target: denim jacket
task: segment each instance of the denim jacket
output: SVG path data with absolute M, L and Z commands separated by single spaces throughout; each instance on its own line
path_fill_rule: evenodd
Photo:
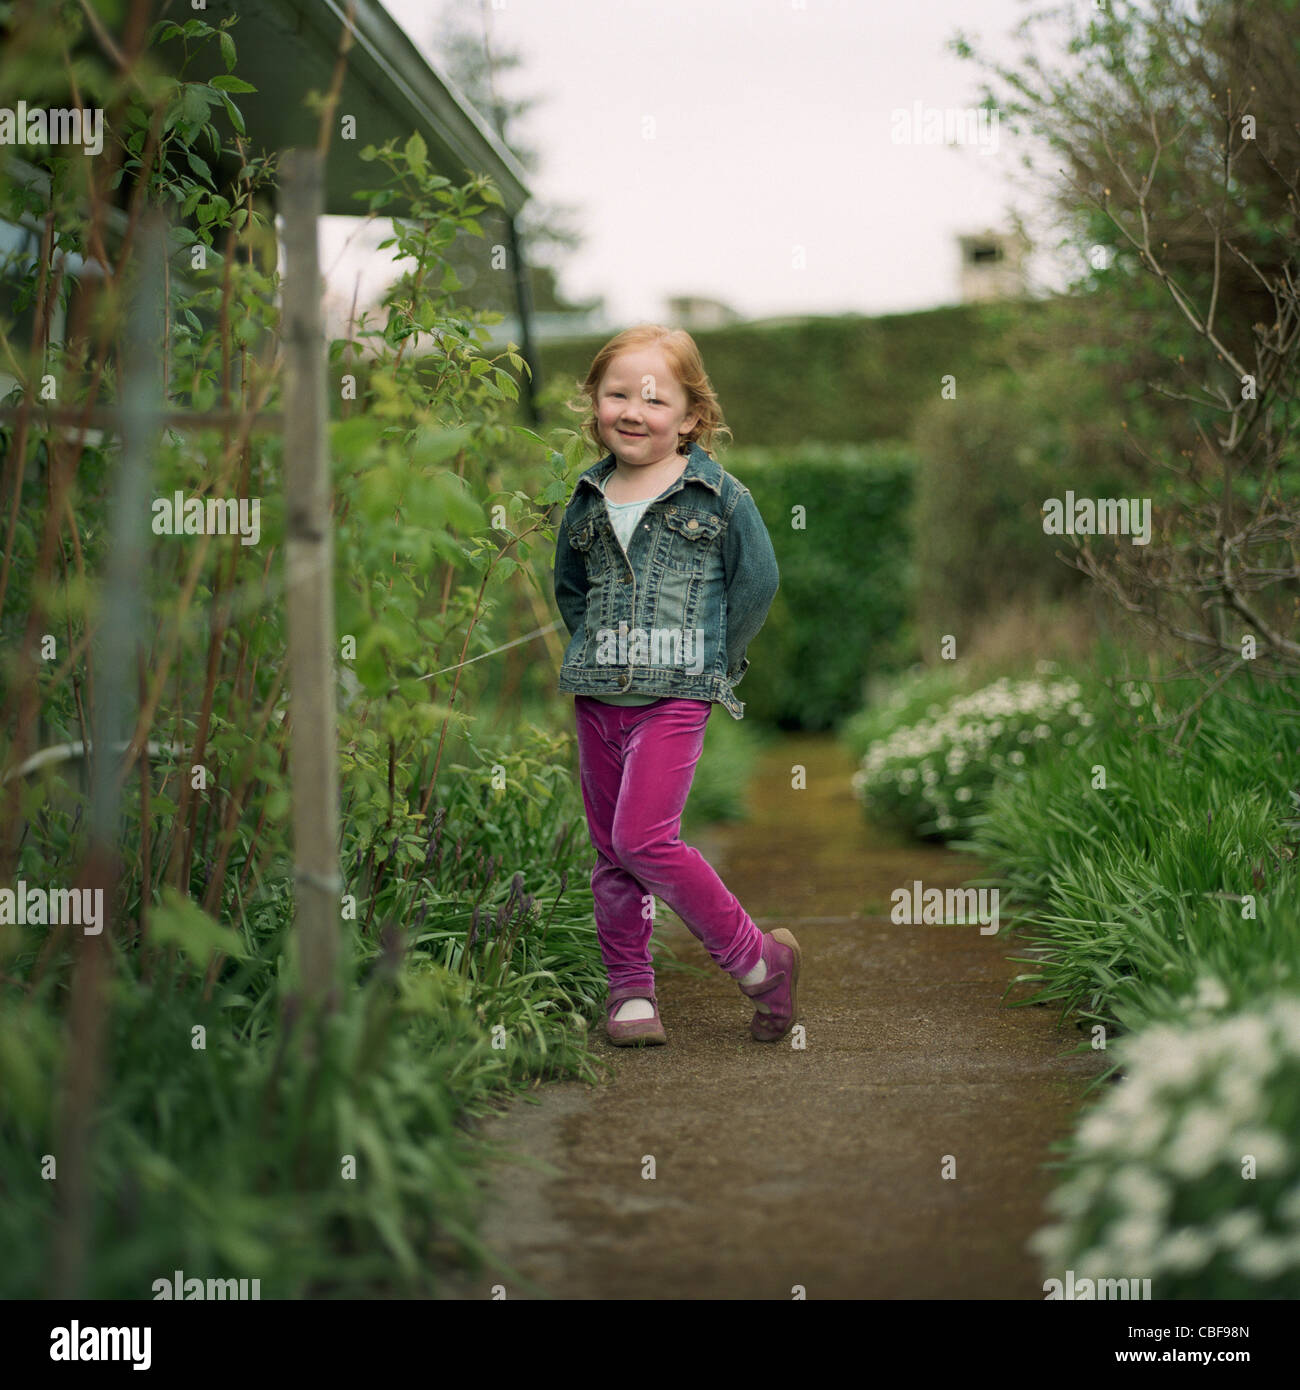
M 626 552 L 613 529 L 600 486 L 616 468 L 612 452 L 580 474 L 558 530 L 553 592 L 570 637 L 558 681 L 558 690 L 587 695 L 628 693 L 717 700 L 739 721 L 745 708 L 732 691 L 748 669 L 747 646 L 762 628 L 780 581 L 773 545 L 751 492 L 694 442 L 683 474 L 648 505 Z

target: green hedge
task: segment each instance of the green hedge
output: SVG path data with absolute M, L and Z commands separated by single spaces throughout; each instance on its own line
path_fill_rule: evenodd
M 922 312 L 872 317 L 857 315 L 814 317 L 776 323 L 742 323 L 722 328 L 691 330 L 737 445 L 800 446 L 811 440 L 853 444 L 907 437 L 919 408 L 939 394 L 942 375 L 952 372 L 969 384 L 1010 368 L 1000 345 L 1012 328 L 1046 316 L 1045 305 L 1032 301 L 947 306 Z M 575 392 L 596 353 L 610 335 L 600 334 L 541 344 L 541 379 L 547 387 L 564 380 Z
M 861 707 L 864 679 L 871 670 L 896 670 L 911 658 L 908 616 L 911 581 L 911 547 L 905 524 L 916 463 L 911 451 L 898 443 L 858 447 L 811 444 L 785 450 L 732 449 L 720 455 L 720 463 L 751 490 L 771 535 L 780 572 L 780 586 L 764 628 L 748 649 L 751 666 L 737 692 L 746 705 L 745 716 L 785 728 L 828 729 Z

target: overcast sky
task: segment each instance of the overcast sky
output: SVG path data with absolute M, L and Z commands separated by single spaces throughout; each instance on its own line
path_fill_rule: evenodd
M 524 0 L 442 0 L 388 0 L 387 9 L 436 67 L 437 17 L 450 5 L 480 25 L 486 8 L 496 48 L 520 51 L 526 62 L 501 80 L 506 98 L 537 97 L 517 136 L 543 155 L 531 187 L 543 201 L 569 204 L 586 243 L 561 269 L 561 290 L 576 300 L 603 294 L 612 322 L 666 318 L 665 297 L 688 293 L 723 300 L 747 318 L 792 313 L 897 312 L 959 302 L 957 234 L 1004 227 L 1009 205 L 1034 213 L 1021 162 L 1025 144 L 1001 120 L 986 123 L 977 145 L 896 143 L 893 113 L 974 108 L 982 77 L 1002 85 L 975 62 L 958 59 L 945 44 L 960 29 L 1004 64 L 1015 63 L 1024 48 L 1013 32 L 1031 7 L 1023 0 L 907 0 Z M 321 249 L 333 289 L 349 298 L 359 270 L 363 297 L 376 292 L 387 258 L 356 245 L 340 256 L 349 220 L 328 218 Z M 1058 263 L 1040 255 L 1030 266 L 1039 284 L 1061 284 Z

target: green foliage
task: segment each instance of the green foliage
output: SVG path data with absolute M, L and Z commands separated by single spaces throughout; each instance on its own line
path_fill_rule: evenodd
M 1119 421 L 1104 395 L 1104 382 L 1078 350 L 1057 340 L 1017 372 L 958 381 L 956 400 L 935 400 L 918 415 L 913 435 L 919 460 L 913 528 L 916 544 L 918 628 L 922 650 L 934 650 L 945 633 L 965 638 L 976 620 L 1014 599 L 1048 601 L 1079 592 L 1084 579 L 1070 564 L 1071 538 L 1044 534 L 1043 505 L 1050 498 L 1130 495 L 1129 475 L 1124 465 Z
M 692 829 L 716 822 L 740 821 L 746 818 L 746 790 L 761 750 L 770 740 L 771 735 L 753 720 L 736 721 L 719 705 L 715 705 L 707 726 L 703 751 L 696 768 L 683 818 L 683 835 L 688 838 Z
M 872 818 L 899 823 L 920 836 L 961 834 L 999 778 L 1012 779 L 1039 758 L 1069 756 L 1095 718 L 1083 703 L 1084 687 L 1069 678 L 1012 681 L 1004 677 L 975 693 L 928 705 L 924 718 L 902 720 L 886 735 L 870 744 L 852 781 L 855 792 Z M 1041 677 L 1057 675 L 1053 663 L 1039 663 Z M 902 691 L 892 710 L 901 711 L 911 702 Z
M 1242 677 L 1204 701 L 1194 738 L 1177 743 L 1156 727 L 1192 697 L 1174 684 L 1109 679 L 1113 653 L 1079 676 L 1082 698 L 1076 724 L 1060 737 L 1028 744 L 1023 765 L 996 764 L 998 743 L 1017 720 L 989 706 L 997 686 L 967 694 L 970 672 L 943 668 L 911 678 L 848 727 L 852 744 L 867 755 L 858 783 L 877 813 L 928 829 L 918 803 L 925 800 L 935 828 L 964 788 L 973 789 L 949 834 L 968 828 L 967 848 L 988 865 L 1005 909 L 1017 913 L 1024 943 L 1015 1007 L 1050 1002 L 1088 1034 L 1077 1050 L 1113 1045 L 1112 1085 L 1061 1149 L 1062 1181 L 1048 1202 L 1057 1219 L 1034 1237 L 1044 1279 L 1150 1277 L 1154 1298 L 1294 1297 L 1300 1290 L 1296 1083 L 1300 1041 L 1300 909 L 1296 869 L 1300 842 L 1300 767 L 1294 687 Z M 968 745 L 978 757 L 953 769 L 947 758 Z
M 1134 1021 L 1168 1005 L 1168 993 L 1186 994 L 1208 965 L 1238 1001 L 1281 979 L 1275 972 L 1297 956 L 1285 942 L 1269 941 L 1260 923 L 1244 917 L 1243 895 L 1265 895 L 1293 886 L 1295 850 L 1283 820 L 1300 777 L 1293 689 L 1243 677 L 1205 702 L 1198 734 L 1183 747 L 1118 713 L 1101 721 L 1070 756 L 1041 760 L 1019 780 L 998 782 L 973 826 L 969 844 L 1009 889 L 1009 899 L 1030 911 L 1042 953 L 1029 979 L 1041 986 L 1036 996 L 1111 1024 Z M 1230 935 L 1222 932 L 1222 903 L 1232 902 L 1239 926 Z M 1105 768 L 1106 787 L 1093 787 L 1096 767 Z M 1178 695 L 1166 692 L 1161 698 L 1177 710 Z
M 1117 1278 L 1138 1274 L 1151 1280 L 1149 1296 L 1155 1299 L 1295 1298 L 1300 1291 L 1300 1161 L 1294 1139 L 1300 1128 L 1300 995 L 1293 987 L 1228 1006 L 1221 981 L 1208 972 L 1180 1003 L 1180 1015 L 1169 1022 L 1154 1024 L 1115 1045 L 1125 1076 L 1090 1112 L 1065 1148 L 1066 1178 L 1048 1200 L 1057 1221 L 1035 1234 L 1030 1246 L 1041 1256 L 1044 1278 Z M 1263 907 L 1293 951 L 1300 943 L 1300 919 L 1292 886 L 1289 896 L 1268 896 Z M 1221 932 L 1239 929 L 1225 910 L 1219 924 Z
M 548 514 L 567 489 L 572 460 L 532 432 L 508 424 L 519 354 L 483 352 L 488 317 L 462 311 L 442 251 L 500 196 L 484 178 L 457 187 L 433 172 L 420 138 L 363 154 L 377 175 L 366 206 L 403 208 L 390 245 L 409 267 L 387 292 L 378 321 L 329 346 L 340 388 L 330 436 L 342 793 L 342 1001 L 317 1036 L 282 983 L 294 953 L 283 584 L 287 505 L 281 440 L 257 430 L 169 429 L 151 459 L 150 496 L 256 500 L 261 516 L 255 544 L 238 535 L 151 532 L 131 665 L 151 750 L 126 771 L 118 839 L 124 849 L 109 933 L 103 1055 L 97 1059 L 86 1296 L 149 1298 L 152 1280 L 177 1268 L 202 1277 L 261 1277 L 264 1297 L 435 1291 L 446 1261 L 477 1258 L 474 1146 L 464 1124 L 493 1098 L 551 1075 L 597 1076 L 585 1037 L 606 989 L 593 923 L 581 802 L 568 768 L 572 737 L 529 726 L 490 730 L 472 717 L 507 662 L 463 665 L 535 622 L 528 545 L 554 538 Z M 125 104 L 104 100 L 126 187 L 169 209 L 165 357 L 168 407 L 244 412 L 282 408 L 275 243 L 259 207 L 273 170 L 223 142 L 223 129 L 242 131 L 236 46 L 228 30 L 193 20 L 156 25 L 151 40 L 180 50 L 182 78 L 145 73 Z M 1 587 L 0 767 L 37 747 L 88 742 L 102 692 L 86 655 L 102 612 L 110 504 L 121 461 L 115 435 L 91 433 L 77 459 L 47 447 L 48 426 L 33 415 L 24 461 L 7 473 L 17 491 Z M 50 1290 L 57 1210 L 36 1156 L 59 1152 L 69 985 L 79 943 L 40 928 L 0 928 L 0 1067 L 6 1080 L 0 1118 L 0 1286 L 10 1298 Z M 66 406 L 117 400 L 121 316 L 137 274 L 112 218 L 100 218 L 110 253 L 84 336 L 56 337 L 29 363 L 19 321 L 49 314 L 54 288 L 35 259 L 9 267 L 13 295 L 0 304 L 0 347 L 25 373 L 13 395 L 21 401 L 52 370 Z M 5 873 L 40 884 L 74 883 L 86 856 L 87 758 L 77 750 L 6 788 L 0 838 L 17 848 Z M 50 217 L 56 250 L 86 255 L 83 165 L 52 156 Z M 45 213 L 24 186 L 4 184 L 0 214 Z M 46 48 L 38 25 L 31 45 L 4 49 L 4 76 Z M 56 654 L 35 660 L 29 633 L 53 635 Z
M 917 412 L 940 393 L 944 374 L 956 373 L 960 381 L 972 383 L 1007 369 L 1001 340 L 1019 318 L 1041 316 L 1042 306 L 1029 302 L 1014 305 L 984 304 L 955 305 L 916 313 L 874 316 L 850 315 L 811 317 L 792 322 L 752 323 L 692 331 L 736 442 L 743 448 L 775 449 L 782 455 L 809 443 L 856 446 L 907 439 Z M 604 339 L 588 335 L 541 345 L 543 375 L 565 380 L 571 391 L 584 376 Z
M 781 582 L 764 628 L 748 650 L 752 665 L 737 692 L 746 704 L 745 716 L 787 728 L 826 729 L 859 706 L 865 672 L 897 669 L 911 653 L 906 615 L 911 581 L 910 546 L 904 517 L 911 493 L 914 460 L 904 447 L 885 445 L 858 448 L 809 444 L 798 448 L 732 451 L 719 461 L 751 490 L 773 541 Z

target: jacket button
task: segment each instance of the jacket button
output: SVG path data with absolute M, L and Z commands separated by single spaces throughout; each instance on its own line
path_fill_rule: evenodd
M 688 529 L 698 529 L 699 523 L 697 519 L 692 518 L 687 524 Z

